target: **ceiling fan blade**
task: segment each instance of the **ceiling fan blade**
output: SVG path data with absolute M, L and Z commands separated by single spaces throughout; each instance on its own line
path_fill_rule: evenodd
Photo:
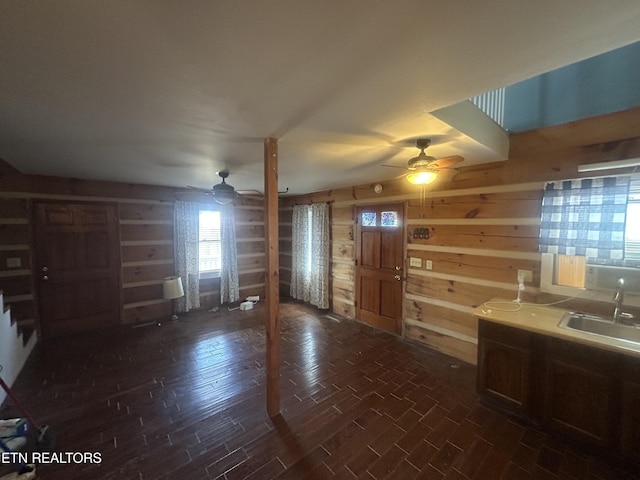
M 405 167 L 397 166 L 393 165 L 381 164 L 380 166 L 392 168 L 402 169 L 403 170 L 407 170 L 407 168 Z
M 183 192 L 190 193 L 197 192 L 201 193 L 210 194 L 212 193 L 211 189 L 197 187 L 188 185 L 183 189 L 180 191 Z
M 454 155 L 452 156 L 444 157 L 431 162 L 430 167 L 438 169 L 447 168 L 451 166 L 455 165 L 464 161 L 464 158 L 458 155 Z

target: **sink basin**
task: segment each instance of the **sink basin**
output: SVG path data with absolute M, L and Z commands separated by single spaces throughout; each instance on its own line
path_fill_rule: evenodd
M 559 324 L 560 327 L 588 333 L 636 343 L 640 343 L 640 328 L 621 324 L 616 324 L 609 320 L 596 316 L 578 313 L 573 313 L 569 312 L 564 315 Z

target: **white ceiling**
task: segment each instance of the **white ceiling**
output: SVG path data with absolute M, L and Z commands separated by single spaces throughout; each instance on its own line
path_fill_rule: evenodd
M 295 194 L 372 182 L 397 176 L 401 171 L 380 166 L 384 163 L 402 166 L 418 152 L 412 145 L 417 137 L 433 137 L 433 146 L 426 152 L 436 157 L 460 154 L 467 160 L 459 166 L 500 159 L 468 131 L 431 113 L 474 96 L 640 40 L 640 3 L 636 0 L 399 0 L 186 0 L 71 0 L 48 2 L 37 0 L 0 0 L 0 157 L 24 173 L 163 185 L 209 187 L 218 181 L 215 172 L 226 167 L 232 172 L 228 182 L 240 189 L 263 189 L 263 138 L 279 138 L 279 184 Z

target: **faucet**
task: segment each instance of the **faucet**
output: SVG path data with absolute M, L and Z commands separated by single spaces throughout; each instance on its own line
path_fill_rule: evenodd
M 624 299 L 624 278 L 619 278 L 617 281 L 617 288 L 613 298 L 613 300 L 615 303 L 615 307 L 613 315 L 613 323 L 620 323 L 623 316 L 622 314 L 622 310 Z

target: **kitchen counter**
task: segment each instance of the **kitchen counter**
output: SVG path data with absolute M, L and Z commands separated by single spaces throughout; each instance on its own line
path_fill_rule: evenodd
M 476 308 L 473 313 L 476 317 L 504 325 L 585 345 L 608 350 L 640 358 L 640 344 L 560 327 L 558 325 L 564 314 L 570 310 L 549 306 L 538 305 L 527 303 L 518 304 L 510 300 L 499 298 L 494 298 Z

